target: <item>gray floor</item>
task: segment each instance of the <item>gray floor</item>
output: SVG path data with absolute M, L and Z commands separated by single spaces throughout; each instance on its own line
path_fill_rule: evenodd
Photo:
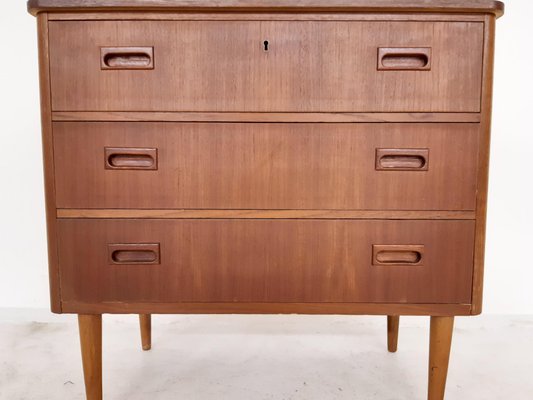
M 379 317 L 310 316 L 155 316 L 153 323 L 153 350 L 141 352 L 136 316 L 106 316 L 104 322 L 104 392 L 107 400 L 173 399 L 230 400 L 327 400 L 331 399 L 370 400 L 422 400 L 426 398 L 428 319 L 408 317 L 402 319 L 399 352 L 391 355 L 386 351 L 385 318 Z M 83 399 L 83 382 L 75 316 L 53 316 L 43 311 L 0 310 L 0 400 L 41 400 Z M 533 317 L 483 317 L 457 319 L 449 374 L 447 400 L 529 400 L 533 398 Z

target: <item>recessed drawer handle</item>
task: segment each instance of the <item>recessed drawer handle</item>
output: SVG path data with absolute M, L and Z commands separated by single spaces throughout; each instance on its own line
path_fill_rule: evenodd
M 105 169 L 118 170 L 122 170 L 126 169 L 133 170 L 158 170 L 157 152 L 157 148 L 118 148 L 106 147 L 104 152 L 105 154 Z
M 108 260 L 109 264 L 122 265 L 132 265 L 136 264 L 147 265 L 160 264 L 160 245 L 158 244 L 108 244 Z
M 424 245 L 373 245 L 373 260 L 372 264 L 376 266 L 407 265 L 419 266 L 423 265 L 424 251 Z
M 378 48 L 378 70 L 402 70 L 427 71 L 431 69 L 431 48 L 427 47 L 420 48 Z
M 429 149 L 386 149 L 378 148 L 376 151 L 376 156 L 375 169 L 379 171 L 428 171 L 429 167 Z
M 127 70 L 129 69 L 144 70 L 154 69 L 154 52 L 153 47 L 101 47 L 101 70 Z

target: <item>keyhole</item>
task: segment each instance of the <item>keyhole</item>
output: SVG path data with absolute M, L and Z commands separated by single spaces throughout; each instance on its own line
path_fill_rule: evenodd
M 266 39 L 263 43 L 264 47 L 264 51 L 268 51 L 269 49 L 269 41 L 267 40 Z

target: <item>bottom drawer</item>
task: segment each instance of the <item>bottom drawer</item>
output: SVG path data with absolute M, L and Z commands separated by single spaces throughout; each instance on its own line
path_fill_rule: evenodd
M 354 302 L 407 303 L 471 303 L 473 259 L 474 221 L 460 221 L 318 220 L 93 220 L 63 219 L 58 222 L 60 272 L 62 300 L 89 303 L 118 301 L 123 302 Z

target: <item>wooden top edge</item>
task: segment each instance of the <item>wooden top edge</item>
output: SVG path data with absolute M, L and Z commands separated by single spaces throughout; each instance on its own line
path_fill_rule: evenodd
M 28 11 L 34 16 L 41 12 L 57 12 L 124 11 L 214 11 L 218 12 L 229 11 L 239 11 L 270 12 L 274 11 L 337 12 L 429 12 L 474 13 L 489 13 L 499 17 L 504 14 L 504 2 L 491 0 L 27 0 Z

